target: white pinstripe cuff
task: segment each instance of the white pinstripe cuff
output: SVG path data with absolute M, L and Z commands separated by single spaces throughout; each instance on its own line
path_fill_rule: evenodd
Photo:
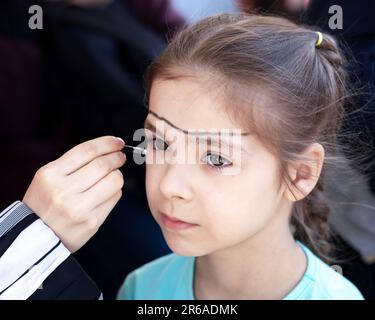
M 0 238 L 2 237 L 10 230 L 21 221 L 30 214 L 33 213 L 31 209 L 26 205 L 20 201 L 16 201 L 2 212 L 0 214 Z
M 62 244 L 60 240 L 48 226 L 43 223 L 41 219 L 37 219 L 22 231 L 6 250 L 0 258 L 0 300 L 7 299 L 26 299 L 32 295 L 42 284 L 45 279 L 64 261 L 69 257 L 70 253 L 68 249 Z M 19 201 L 14 203 L 6 209 L 0 215 L 0 229 L 4 235 L 14 226 L 27 216 L 32 213 L 31 209 Z

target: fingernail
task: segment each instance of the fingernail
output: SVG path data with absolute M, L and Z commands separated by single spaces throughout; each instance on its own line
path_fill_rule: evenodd
M 116 137 L 116 139 L 120 140 L 125 146 L 125 141 L 121 138 L 119 137 Z
M 121 152 L 126 162 L 127 159 L 126 154 L 123 152 Z

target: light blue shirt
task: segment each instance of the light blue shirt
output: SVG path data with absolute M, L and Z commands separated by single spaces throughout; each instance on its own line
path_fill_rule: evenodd
M 148 263 L 132 272 L 128 275 L 119 291 L 117 298 L 131 300 L 195 300 L 193 289 L 194 277 L 195 257 L 191 257 L 181 256 L 171 253 Z M 315 255 L 305 246 L 299 242 L 297 242 L 302 248 L 307 258 L 307 268 L 302 278 L 292 291 L 287 294 L 283 299 L 288 300 L 362 300 L 363 296 L 359 291 L 352 283 L 321 260 Z

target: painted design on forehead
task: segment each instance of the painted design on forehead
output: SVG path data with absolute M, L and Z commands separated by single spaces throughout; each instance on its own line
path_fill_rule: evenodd
M 206 135 L 210 134 L 211 135 L 215 133 L 211 131 L 203 132 L 194 132 L 185 130 L 180 128 L 176 126 L 167 119 L 161 116 L 160 116 L 155 112 L 151 110 L 148 110 L 148 112 L 160 120 L 161 120 L 165 122 L 172 127 L 184 133 L 184 134 L 195 135 Z M 219 133 L 222 135 L 229 135 L 229 136 L 238 134 L 239 133 L 225 132 L 221 132 L 219 129 L 218 132 Z M 246 132 L 244 133 L 240 133 L 241 136 L 247 136 L 252 134 L 250 132 Z

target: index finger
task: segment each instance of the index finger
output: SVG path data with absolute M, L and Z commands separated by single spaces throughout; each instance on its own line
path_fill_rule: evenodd
M 119 138 L 112 136 L 105 136 L 84 142 L 80 144 L 66 152 L 63 156 L 54 161 L 55 165 L 61 168 L 62 172 L 67 175 L 71 174 L 96 158 L 103 155 L 121 150 L 125 144 L 123 140 Z

